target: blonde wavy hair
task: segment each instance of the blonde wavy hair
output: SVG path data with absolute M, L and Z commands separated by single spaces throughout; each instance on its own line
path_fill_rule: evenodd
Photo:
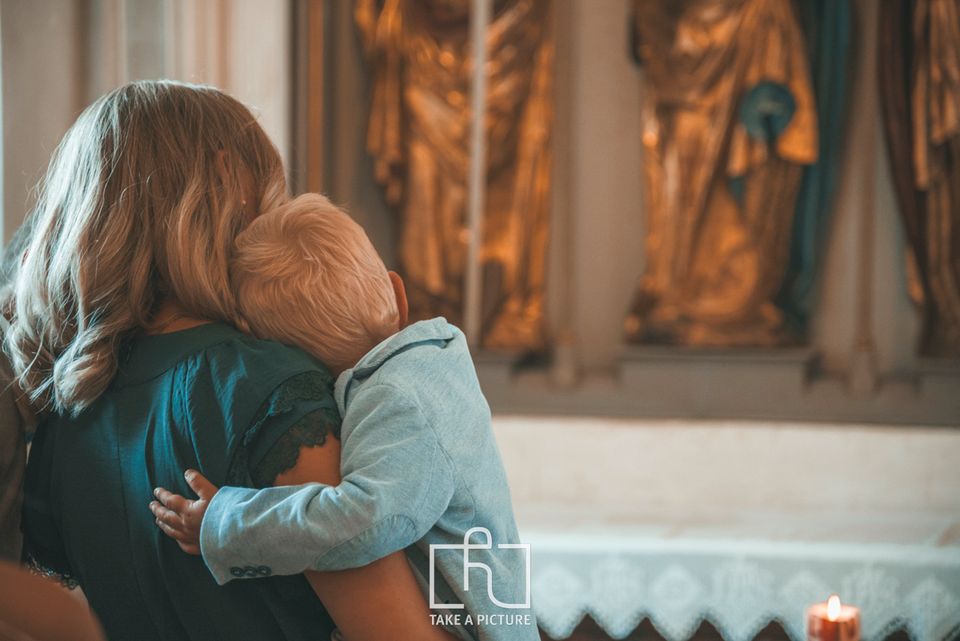
M 236 237 L 252 217 L 245 210 L 265 211 L 284 201 L 286 188 L 280 155 L 249 110 L 235 99 L 211 87 L 164 81 L 142 81 L 127 84 L 99 98 L 82 113 L 58 145 L 41 185 L 37 205 L 28 217 L 31 233 L 15 276 L 10 303 L 11 324 L 3 342 L 17 379 L 35 407 L 74 414 L 88 406 L 103 393 L 116 373 L 121 343 L 136 330 L 146 326 L 162 301 L 175 299 L 191 317 L 234 323 L 237 318 L 235 300 L 229 285 L 229 259 Z M 255 202 L 245 208 L 244 193 L 254 194 Z
M 238 238 L 231 276 L 240 312 L 252 333 L 260 338 L 271 339 L 305 349 L 337 372 L 353 367 L 359 358 L 378 343 L 398 331 L 399 316 L 396 296 L 385 265 L 361 226 L 320 194 L 304 194 L 257 218 Z

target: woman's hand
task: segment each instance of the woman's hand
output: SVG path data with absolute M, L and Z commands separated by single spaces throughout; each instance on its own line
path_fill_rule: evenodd
M 184 476 L 189 486 L 198 496 L 198 500 L 191 500 L 160 487 L 153 490 L 157 500 L 150 502 L 149 507 L 155 517 L 157 526 L 166 534 L 175 540 L 182 550 L 190 554 L 197 555 L 201 554 L 200 535 L 203 518 L 211 500 L 219 489 L 196 470 L 187 470 Z

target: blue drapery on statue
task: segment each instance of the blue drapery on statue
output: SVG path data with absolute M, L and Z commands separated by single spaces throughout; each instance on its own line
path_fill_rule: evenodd
M 818 270 L 822 264 L 825 234 L 829 224 L 838 173 L 849 66 L 851 8 L 848 0 L 801 0 L 795 4 L 807 39 L 811 68 L 811 77 L 817 104 L 819 139 L 819 157 L 815 163 L 804 168 L 796 209 L 788 267 L 778 301 L 787 316 L 789 325 L 801 336 L 805 336 L 812 306 L 812 294 Z

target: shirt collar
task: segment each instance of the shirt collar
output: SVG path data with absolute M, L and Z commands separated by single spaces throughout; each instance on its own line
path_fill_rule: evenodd
M 384 340 L 364 355 L 354 367 L 341 373 L 337 380 L 336 391 L 337 400 L 342 411 L 346 389 L 351 381 L 368 377 L 392 357 L 413 346 L 432 341 L 448 341 L 453 339 L 461 332 L 442 317 L 416 322 Z
M 208 323 L 188 329 L 164 334 L 147 334 L 140 332 L 129 339 L 125 346 L 114 384 L 118 387 L 139 383 L 152 379 L 167 371 L 188 356 L 211 346 L 242 334 L 234 328 L 220 323 Z

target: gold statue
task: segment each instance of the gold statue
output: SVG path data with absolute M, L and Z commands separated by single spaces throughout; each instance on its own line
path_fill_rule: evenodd
M 923 325 L 920 341 L 920 353 L 926 356 L 960 358 L 960 0 L 888 0 L 880 5 L 879 63 L 884 72 L 879 76 L 881 102 L 891 167 L 908 243 L 912 280 L 912 294 L 920 305 Z
M 375 160 L 376 178 L 385 188 L 388 202 L 400 210 L 399 261 L 408 289 L 413 319 L 443 315 L 456 324 L 462 321 L 468 230 L 465 226 L 469 159 L 471 62 L 469 32 L 470 0 L 357 0 L 354 16 L 375 72 L 367 145 Z M 544 344 L 544 276 L 549 214 L 552 45 L 548 32 L 547 0 L 495 0 L 487 35 L 487 99 L 485 119 L 487 142 L 487 188 L 480 257 L 483 272 L 482 339 L 484 348 L 517 352 L 540 350 Z
M 789 0 L 635 0 L 636 54 L 646 72 L 643 130 L 646 219 L 646 267 L 635 302 L 625 324 L 627 340 L 700 346 L 773 346 L 789 341 L 781 311 L 773 304 L 786 268 L 795 203 L 803 165 L 816 161 L 818 150 L 817 123 L 804 37 Z

